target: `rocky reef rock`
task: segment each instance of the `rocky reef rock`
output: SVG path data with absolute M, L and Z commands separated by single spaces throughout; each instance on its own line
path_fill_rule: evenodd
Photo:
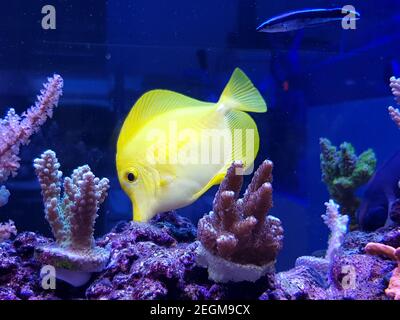
M 98 241 L 98 245 L 104 247 L 108 246 L 111 251 L 110 261 L 104 272 L 100 274 L 98 278 L 87 290 L 87 298 L 92 299 L 160 299 L 185 298 L 186 292 L 191 293 L 194 289 L 192 285 L 188 287 L 185 278 L 194 267 L 195 244 L 179 243 L 164 229 L 160 229 L 152 225 L 135 222 L 131 222 L 117 228 L 122 232 L 113 231 Z M 207 289 L 202 288 L 202 292 L 207 296 Z
M 197 235 L 197 230 L 195 226 L 191 222 L 188 218 L 179 215 L 174 211 L 169 212 L 161 213 L 154 217 L 151 221 L 151 223 L 159 228 L 163 229 L 170 235 L 180 242 L 191 242 L 195 240 Z
M 262 300 L 326 300 L 328 297 L 327 291 L 328 285 L 322 276 L 314 270 L 305 266 L 299 266 L 287 271 L 278 273 L 275 278 L 275 289 L 266 292 L 261 295 L 259 299 Z
M 34 252 L 34 248 L 39 245 L 45 245 L 50 241 L 43 237 L 38 236 L 32 232 L 25 232 L 20 234 L 12 241 L 5 241 L 0 243 L 0 300 L 39 300 L 58 299 L 53 291 L 47 291 L 41 288 L 41 281 L 39 277 L 41 265 L 37 261 L 33 259 Z
M 288 300 L 367 299 L 381 300 L 390 298 L 384 294 L 397 263 L 385 257 L 365 254 L 365 246 L 369 243 L 379 243 L 398 248 L 400 243 L 400 228 L 387 228 L 369 233 L 357 231 L 346 234 L 342 245 L 335 254 L 327 275 L 306 266 L 298 266 L 290 270 L 274 274 L 269 274 L 252 283 L 247 281 L 218 284 L 208 279 L 207 269 L 197 266 L 195 255 L 199 243 L 194 241 L 182 241 L 195 230 L 188 220 L 174 217 L 175 212 L 158 217 L 150 223 L 125 222 L 117 225 L 112 231 L 96 241 L 96 245 L 111 251 L 110 261 L 103 272 L 94 274 L 88 284 L 76 290 L 58 279 L 56 290 L 44 290 L 41 285 L 40 272 L 41 264 L 34 259 L 34 252 L 36 247 L 50 244 L 51 240 L 30 232 L 20 233 L 13 239 L 0 242 L 0 300 L 37 299 L 160 299 L 207 300 L 236 299 Z
M 175 234 L 178 239 L 184 234 L 190 234 L 186 231 L 191 230 L 189 222 L 167 215 L 167 223 L 161 221 L 159 216 L 153 221 L 154 225 L 134 222 L 120 224 L 96 243 L 102 247 L 108 247 L 111 251 L 111 258 L 107 267 L 87 289 L 86 294 L 88 299 L 164 299 L 203 300 L 216 300 L 232 298 L 242 298 L 255 299 L 267 289 L 270 282 L 265 277 L 255 284 L 244 283 L 220 285 L 208 280 L 208 275 L 206 270 L 197 266 L 195 252 L 198 246 L 198 242 L 179 242 L 171 234 Z M 175 224 L 170 223 L 175 220 Z
M 334 258 L 330 276 L 331 284 L 332 297 L 336 299 L 367 300 L 371 299 L 376 300 L 387 299 L 384 292 L 388 284 L 388 281 L 391 273 L 397 264 L 387 258 L 367 255 L 365 251 L 365 246 L 371 242 L 389 242 L 396 241 L 393 237 L 394 229 L 382 229 L 376 232 L 366 233 L 357 231 L 347 234 L 341 247 Z
M 400 240 L 400 228 L 390 228 L 383 228 L 375 232 L 370 233 L 358 231 L 351 232 L 346 235 L 342 245 L 335 254 L 330 265 L 328 274 L 324 274 L 313 268 L 301 265 L 294 268 L 288 271 L 278 273 L 275 277 L 274 290 L 268 290 L 261 295 L 259 299 L 266 300 L 284 299 L 295 300 L 313 299 L 326 300 L 385 300 L 389 299 L 385 294 L 385 290 L 388 286 L 389 280 L 397 264 L 393 261 L 383 256 L 374 256 L 366 254 L 365 247 L 368 243 L 375 242 L 397 247 Z

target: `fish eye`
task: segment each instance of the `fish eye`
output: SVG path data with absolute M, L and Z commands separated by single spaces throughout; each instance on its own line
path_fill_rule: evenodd
M 128 172 L 126 175 L 128 181 L 132 183 L 132 182 L 136 181 L 137 178 L 135 174 L 131 172 Z

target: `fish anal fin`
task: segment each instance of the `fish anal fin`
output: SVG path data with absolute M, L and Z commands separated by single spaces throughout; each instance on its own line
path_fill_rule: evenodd
M 232 158 L 230 163 L 225 167 L 226 171 L 233 161 L 240 161 L 244 164 L 244 168 L 246 172 L 248 168 L 252 165 L 258 152 L 259 146 L 259 136 L 257 127 L 254 121 L 247 113 L 236 110 L 231 110 L 227 116 L 228 124 L 231 131 L 234 143 L 232 143 Z

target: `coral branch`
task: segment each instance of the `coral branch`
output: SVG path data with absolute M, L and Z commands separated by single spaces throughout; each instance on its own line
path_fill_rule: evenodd
M 0 183 L 4 183 L 10 176 L 15 176 L 19 167 L 20 158 L 18 157 L 20 146 L 28 144 L 31 135 L 38 131 L 41 125 L 43 125 L 47 118 L 52 116 L 53 112 L 53 108 L 57 106 L 59 98 L 62 94 L 63 80 L 60 75 L 55 75 L 49 78 L 37 99 L 36 103 L 20 116 L 16 114 L 15 109 L 9 109 L 5 118 L 0 121 Z
M 108 258 L 107 253 L 102 249 L 96 247 L 93 235 L 95 222 L 99 207 L 106 197 L 110 182 L 106 178 L 100 179 L 95 177 L 89 166 L 85 165 L 74 170 L 71 176 L 64 179 L 64 195 L 61 197 L 61 186 L 62 172 L 58 170 L 60 165 L 54 151 L 48 150 L 42 154 L 40 158 L 34 160 L 34 166 L 38 179 L 41 185 L 46 217 L 50 225 L 58 247 L 44 247 L 38 250 L 40 259 L 45 262 L 55 260 L 68 261 L 70 265 L 68 269 L 81 269 L 94 271 L 103 268 Z
M 356 224 L 355 213 L 359 205 L 360 201 L 355 194 L 356 190 L 364 184 L 368 182 L 374 171 L 376 166 L 376 158 L 374 152 L 370 149 L 357 156 L 353 147 L 350 143 L 345 142 L 340 145 L 339 150 L 327 139 L 321 137 L 320 142 L 321 153 L 320 156 L 321 163 L 322 179 L 326 185 L 331 198 L 335 201 L 342 207 L 342 211 L 350 216 L 351 229 L 356 229 Z
M 398 128 L 400 128 L 400 110 L 391 106 L 389 108 L 388 106 L 388 111 L 389 115 L 394 123 L 395 123 Z
M 399 105 L 400 103 L 400 78 L 398 79 L 397 80 L 394 76 L 390 78 L 390 87 L 395 100 Z M 400 127 L 400 110 L 391 106 L 389 108 L 388 106 L 388 111 L 389 115 L 394 123 L 396 124 L 399 129 Z
M 313 256 L 302 256 L 296 259 L 296 266 L 306 266 L 313 269 L 317 271 L 326 277 L 329 276 L 329 269 L 333 262 L 336 253 L 342 244 L 345 236 L 347 232 L 347 226 L 350 218 L 346 215 L 341 215 L 339 211 L 339 206 L 333 200 L 329 200 L 329 202 L 325 202 L 326 209 L 326 213 L 321 216 L 324 222 L 330 230 L 330 234 L 328 242 L 328 246 L 326 254 L 324 258 L 317 257 Z M 328 278 L 329 282 L 331 280 Z
M 282 247 L 283 231 L 279 219 L 267 215 L 272 205 L 272 162 L 266 160 L 257 170 L 242 199 L 237 199 L 243 182 L 243 177 L 235 174 L 244 168 L 240 162 L 234 162 L 228 171 L 224 180 L 221 184 L 213 203 L 213 211 L 209 214 L 200 219 L 198 226 L 198 238 L 203 249 L 203 265 L 208 265 L 210 277 L 217 281 L 223 281 L 234 275 L 220 276 L 214 268 L 214 273 L 212 264 L 224 264 L 230 262 L 239 266 L 252 265 L 250 269 L 254 271 L 257 267 L 270 266 L 274 264 L 277 255 Z M 232 265 L 228 268 L 232 270 Z
M 321 216 L 324 222 L 328 227 L 331 231 L 328 243 L 328 247 L 325 259 L 331 262 L 335 253 L 339 248 L 343 242 L 344 237 L 347 232 L 347 227 L 349 219 L 348 215 L 341 215 L 339 212 L 339 206 L 333 200 L 329 200 L 331 201 L 325 203 L 326 209 L 326 213 Z
M 398 105 L 399 103 L 400 105 L 400 78 L 396 79 L 393 75 L 390 79 L 390 87 L 393 95 Z
M 59 205 L 59 201 L 61 194 L 61 184 L 62 172 L 57 169 L 61 168 L 56 155 L 53 151 L 49 150 L 42 154 L 41 158 L 35 159 L 34 164 L 35 170 L 41 187 L 45 210 L 45 219 L 49 222 L 53 234 L 58 244 L 61 245 L 67 241 L 66 229 L 64 227 L 65 223 L 64 210 L 60 210 Z

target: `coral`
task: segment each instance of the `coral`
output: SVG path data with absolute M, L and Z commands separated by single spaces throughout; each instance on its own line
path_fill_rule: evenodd
M 399 129 L 400 127 L 400 110 L 391 106 L 389 106 L 388 109 L 389 116 L 391 117 L 392 121 L 396 124 Z
M 65 177 L 63 184 L 65 194 L 61 197 L 61 186 L 62 172 L 58 170 L 60 165 L 54 151 L 48 150 L 43 153 L 40 158 L 34 160 L 34 166 L 41 187 L 45 210 L 45 216 L 51 227 L 56 243 L 52 245 L 36 248 L 36 256 L 42 263 L 52 265 L 62 269 L 84 272 L 98 272 L 104 268 L 109 258 L 109 252 L 102 248 L 95 246 L 95 242 L 93 237 L 95 221 L 99 207 L 105 200 L 109 186 L 109 182 L 107 178 L 100 179 L 95 177 L 87 165 L 75 169 L 70 177 Z
M 392 275 L 390 279 L 388 287 L 385 291 L 386 295 L 391 298 L 395 300 L 400 300 L 400 248 L 395 248 L 386 244 L 378 243 L 371 242 L 366 245 L 365 250 L 367 254 L 373 255 L 377 255 L 384 256 L 392 260 L 397 262 L 397 267 L 393 270 Z
M 328 200 L 330 201 L 325 203 L 326 209 L 326 213 L 321 216 L 324 222 L 330 230 L 330 234 L 328 242 L 328 248 L 325 257 L 321 258 L 312 256 L 306 256 L 300 257 L 296 259 L 296 266 L 306 266 L 311 268 L 326 276 L 329 271 L 329 267 L 333 260 L 335 254 L 340 247 L 343 241 L 344 237 L 347 232 L 347 227 L 349 219 L 347 215 L 341 215 L 339 211 L 339 206 L 332 200 Z
M 20 233 L 14 239 L 0 243 L 0 299 L 75 299 L 82 298 L 93 299 L 178 299 L 188 300 L 255 299 L 281 300 L 326 299 L 335 300 L 344 299 L 371 300 L 390 299 L 385 294 L 389 278 L 396 266 L 396 262 L 376 256 L 366 254 L 364 248 L 368 243 L 373 242 L 395 247 L 400 243 L 400 228 L 382 228 L 378 231 L 368 233 L 359 231 L 351 232 L 345 235 L 343 243 L 334 256 L 331 268 L 331 282 L 327 282 L 323 276 L 312 268 L 304 266 L 298 266 L 290 270 L 261 278 L 256 283 L 246 282 L 220 284 L 209 280 L 207 271 L 196 264 L 196 252 L 200 242 L 182 243 L 172 236 L 167 229 L 156 227 L 162 220 L 161 216 L 151 223 L 128 222 L 118 224 L 112 231 L 96 241 L 96 245 L 100 248 L 110 250 L 110 261 L 102 272 L 94 274 L 89 284 L 78 291 L 64 285 L 58 281 L 55 290 L 42 289 L 40 275 L 41 263 L 34 258 L 34 252 L 39 248 L 51 245 L 53 241 L 31 232 Z M 182 225 L 183 230 L 175 234 L 180 235 L 188 226 Z M 166 216 L 166 221 L 170 221 L 170 217 Z
M 43 125 L 48 117 L 52 118 L 53 110 L 58 104 L 59 98 L 62 94 L 63 80 L 60 75 L 55 75 L 47 80 L 49 81 L 44 84 L 44 89 L 42 89 L 37 99 L 36 103 L 20 116 L 16 113 L 14 109 L 9 109 L 5 118 L 0 120 L 0 183 L 4 183 L 10 176 L 14 177 L 17 173 L 19 166 L 20 159 L 18 155 L 20 150 L 20 145 L 27 145 L 31 136 Z M 0 204 L 4 204 L 4 201 L 0 201 Z
M 275 262 L 278 253 L 282 247 L 283 233 L 280 220 L 267 214 L 272 206 L 272 171 L 273 165 L 271 161 L 264 161 L 255 173 L 251 182 L 247 188 L 242 199 L 237 199 L 243 182 L 243 176 L 235 173 L 243 170 L 243 165 L 239 162 L 234 162 L 228 170 L 226 176 L 220 186 L 213 203 L 213 211 L 198 221 L 198 238 L 201 244 L 198 251 L 198 264 L 207 266 L 210 278 L 220 282 L 249 280 L 253 281 L 271 270 Z
M 10 221 L 5 223 L 0 223 L 0 242 L 5 241 L 3 240 L 8 240 L 12 235 L 16 235 L 17 234 L 17 230 L 13 221 L 12 220 L 8 220 Z
M 393 95 L 397 103 L 400 104 L 400 79 L 398 78 L 396 79 L 393 75 L 390 79 L 390 87 Z
M 390 87 L 395 100 L 399 105 L 400 103 L 400 79 L 396 79 L 395 77 L 391 77 L 390 80 Z M 389 115 L 398 128 L 400 128 L 400 110 L 389 105 L 388 110 Z
M 349 215 L 350 219 L 350 227 L 352 231 L 357 227 L 355 214 L 360 202 L 355 194 L 356 190 L 364 184 L 368 182 L 375 170 L 376 164 L 376 158 L 374 153 L 371 148 L 357 156 L 353 147 L 350 143 L 345 142 L 340 145 L 339 150 L 326 138 L 320 138 L 320 145 L 321 151 L 320 158 L 321 162 L 322 180 L 326 185 L 331 198 L 341 206 L 343 213 Z
M 331 231 L 328 243 L 328 247 L 327 252 L 325 258 L 326 260 L 331 261 L 335 253 L 340 247 L 343 241 L 344 237 L 347 232 L 347 226 L 350 218 L 346 215 L 341 215 L 339 211 L 339 206 L 333 200 L 329 200 L 331 201 L 325 203 L 326 211 L 325 215 L 322 215 L 323 220 L 330 230 Z

